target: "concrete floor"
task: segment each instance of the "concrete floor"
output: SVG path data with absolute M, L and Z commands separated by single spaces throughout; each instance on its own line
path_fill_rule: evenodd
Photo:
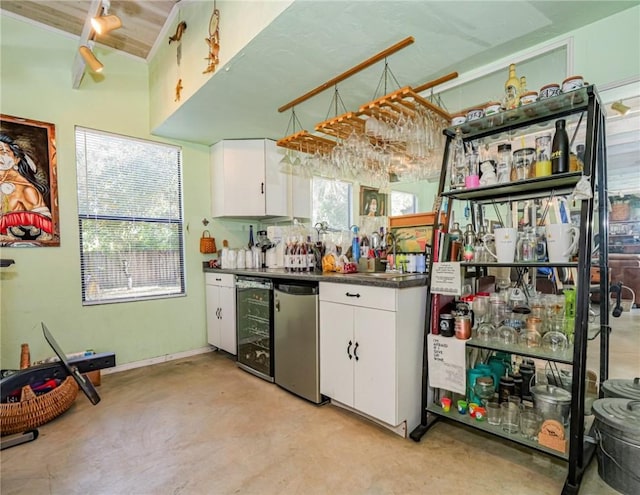
M 454 424 L 439 422 L 417 443 L 400 437 L 360 417 L 332 405 L 315 406 L 237 368 L 230 359 L 216 352 L 103 376 L 99 392 L 103 400 L 94 407 L 81 393 L 70 410 L 55 420 L 39 428 L 39 439 L 1 452 L 1 495 L 28 494 L 141 494 L 389 494 L 458 493 L 538 495 L 560 493 L 566 474 L 566 463 L 497 438 Z M 629 377 L 640 375 L 640 317 L 615 319 L 612 341 L 612 376 Z M 580 494 L 617 494 L 599 478 L 595 458 L 584 477 Z

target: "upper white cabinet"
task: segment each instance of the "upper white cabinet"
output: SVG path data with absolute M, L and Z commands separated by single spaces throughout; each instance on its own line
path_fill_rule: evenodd
M 290 216 L 294 218 L 311 218 L 311 206 L 312 190 L 311 179 L 307 177 L 303 177 L 299 175 L 293 175 L 291 181 L 290 212 Z
M 248 140 L 222 140 L 211 147 L 212 187 L 212 217 L 254 217 L 289 216 L 289 195 L 290 181 L 288 176 L 279 172 L 279 155 L 274 141 L 266 139 L 252 139 Z

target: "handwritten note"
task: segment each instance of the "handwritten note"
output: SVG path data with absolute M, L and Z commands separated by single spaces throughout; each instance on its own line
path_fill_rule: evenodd
M 462 283 L 462 277 L 461 266 L 459 262 L 434 262 L 431 279 L 431 294 L 457 295 L 461 295 Z
M 465 341 L 454 338 L 442 337 L 430 334 L 428 336 L 428 356 L 429 378 L 429 385 L 434 388 L 440 388 L 465 395 L 466 393 L 466 382 Z

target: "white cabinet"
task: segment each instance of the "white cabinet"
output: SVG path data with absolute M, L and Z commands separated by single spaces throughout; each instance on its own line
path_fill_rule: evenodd
M 211 147 L 212 217 L 254 217 L 287 216 L 289 212 L 288 195 L 290 184 L 289 177 L 279 171 L 279 158 L 274 141 L 266 139 L 251 139 L 247 140 L 222 140 Z
M 310 178 L 297 175 L 291 176 L 291 191 L 289 207 L 289 216 L 293 218 L 300 218 L 311 219 L 311 213 L 312 183 Z
M 205 273 L 206 295 L 207 327 L 207 334 L 209 344 L 235 355 L 237 354 L 236 322 L 235 285 L 234 274 L 223 274 Z
M 393 427 L 405 423 L 404 433 L 418 425 L 420 419 L 422 353 L 423 345 L 422 338 L 425 313 L 426 287 L 399 289 L 320 282 L 320 319 L 321 393 L 340 403 Z

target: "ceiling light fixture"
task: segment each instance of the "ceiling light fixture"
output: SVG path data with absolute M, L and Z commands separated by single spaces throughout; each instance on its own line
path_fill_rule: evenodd
M 110 0 L 104 0 L 102 3 L 102 14 L 91 19 L 91 24 L 96 33 L 100 35 L 106 34 L 113 30 L 120 28 L 122 26 L 122 22 L 118 16 L 108 14 L 108 10 L 110 7 Z
M 103 71 L 104 66 L 95 56 L 89 47 L 85 45 L 79 46 L 79 52 L 85 62 L 93 72 L 99 73 Z
M 630 109 L 627 105 L 623 104 L 621 100 L 614 102 L 611 106 L 612 110 L 613 110 L 617 112 L 622 116 L 624 116 L 628 113 Z

